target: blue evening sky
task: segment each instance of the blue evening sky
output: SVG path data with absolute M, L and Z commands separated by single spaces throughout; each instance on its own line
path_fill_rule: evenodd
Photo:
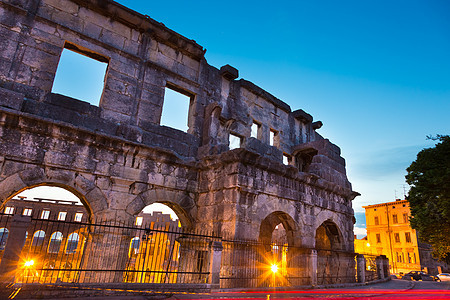
M 339 146 L 347 163 L 347 172 L 354 190 L 363 194 L 352 202 L 355 212 L 364 212 L 363 205 L 392 201 L 396 198 L 403 198 L 406 169 L 421 149 L 435 145 L 425 136 L 450 133 L 450 2 L 445 0 L 371 1 L 282 1 L 169 1 L 119 0 L 121 4 L 163 23 L 169 28 L 195 41 L 207 49 L 206 56 L 208 63 L 218 68 L 227 63 L 238 69 L 241 77 L 253 82 L 290 105 L 293 110 L 301 108 L 325 125 L 317 132 Z M 359 228 L 365 223 L 361 214 L 357 214 Z

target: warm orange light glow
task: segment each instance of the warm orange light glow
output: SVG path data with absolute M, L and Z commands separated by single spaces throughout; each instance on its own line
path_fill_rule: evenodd
M 370 247 L 370 243 L 367 243 L 366 246 L 369 247 Z
M 24 265 L 25 267 L 29 267 L 33 265 L 34 265 L 34 260 L 28 260 L 30 261 L 26 261 Z
M 271 269 L 273 273 L 276 273 L 278 270 L 278 266 L 276 264 L 272 264 Z

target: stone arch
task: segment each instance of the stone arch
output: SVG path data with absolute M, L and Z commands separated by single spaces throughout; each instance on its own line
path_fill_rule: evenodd
M 328 211 L 322 211 L 317 217 L 315 221 L 314 228 L 314 232 L 315 242 L 314 246 L 316 249 L 337 250 L 343 250 L 344 246 L 344 238 L 341 229 L 340 223 L 335 213 Z
M 10 199 L 21 192 L 25 190 L 40 186 L 53 186 L 63 188 L 73 193 L 79 198 L 86 208 L 90 216 L 91 221 L 94 216 L 108 208 L 108 204 L 106 198 L 100 189 L 96 186 L 95 182 L 76 172 L 72 171 L 57 169 L 34 167 L 13 174 L 0 181 L 0 205 L 1 207 Z
M 154 188 L 143 192 L 133 199 L 127 207 L 126 212 L 131 215 L 136 215 L 141 212 L 144 207 L 154 203 L 160 203 L 166 205 L 176 213 L 181 223 L 182 227 L 192 229 L 194 224 L 194 219 L 197 210 L 196 207 L 193 194 L 186 192 L 187 191 L 174 190 L 162 187 L 154 187 Z
M 294 238 L 299 230 L 299 226 L 295 221 L 288 213 L 281 211 L 274 211 L 265 217 L 261 222 L 259 234 L 259 241 L 265 244 L 270 244 L 272 239 L 272 234 L 274 230 L 277 225 L 282 224 L 286 232 L 286 236 L 287 242 L 289 246 L 297 246 L 298 240 Z

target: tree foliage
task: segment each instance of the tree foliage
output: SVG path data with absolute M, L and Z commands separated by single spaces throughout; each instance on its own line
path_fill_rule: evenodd
M 420 239 L 424 242 L 431 244 L 433 248 L 433 256 L 443 261 L 450 262 L 450 136 L 446 135 L 439 135 L 433 139 L 439 141 L 433 148 L 424 149 L 418 153 L 417 158 L 407 169 L 406 181 L 411 187 L 407 199 L 410 204 L 412 217 L 411 222 L 412 228 L 418 230 Z

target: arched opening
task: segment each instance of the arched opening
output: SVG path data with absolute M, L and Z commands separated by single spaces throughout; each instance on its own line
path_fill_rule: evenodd
M 72 254 L 76 252 L 77 250 L 80 238 L 79 234 L 75 232 L 73 233 L 72 233 L 68 236 L 66 248 L 66 254 Z
M 50 253 L 57 254 L 59 253 L 63 237 L 63 235 L 61 232 L 57 231 L 52 234 L 50 238 L 50 241 L 47 252 Z
M 283 244 L 287 244 L 290 246 L 294 246 L 299 241 L 294 241 L 294 235 L 298 228 L 296 222 L 287 214 L 281 211 L 277 211 L 272 213 L 265 218 L 261 223 L 260 228 L 259 241 L 265 244 L 269 245 L 272 243 Z
M 26 189 L 16 194 L 3 204 L 3 212 L 8 214 L 9 219 L 13 215 L 30 216 L 28 228 L 31 233 L 26 235 L 20 256 L 20 263 L 33 262 L 33 267 L 38 271 L 27 274 L 26 282 L 51 282 L 62 281 L 71 282 L 76 276 L 75 271 L 56 271 L 63 269 L 76 269 L 81 267 L 84 252 L 89 233 L 92 228 L 90 208 L 85 205 L 86 201 L 81 198 L 81 194 L 70 188 L 44 184 Z M 11 221 L 7 226 L 14 226 Z
M 263 283 L 263 285 L 272 286 L 282 286 L 287 285 L 290 281 L 290 277 L 296 276 L 297 271 L 298 257 L 295 246 L 299 246 L 299 242 L 294 239 L 295 233 L 299 230 L 295 221 L 286 213 L 280 211 L 276 211 L 268 215 L 261 223 L 260 227 L 259 240 L 261 244 L 262 259 L 261 261 L 262 265 L 258 268 L 265 269 L 269 268 L 269 272 L 271 275 L 269 283 Z
M 134 225 L 136 228 L 135 236 L 130 239 L 128 255 L 127 272 L 125 279 L 126 282 L 146 283 L 172 283 L 177 282 L 176 272 L 178 272 L 180 252 L 180 245 L 179 238 L 183 231 L 180 220 L 174 210 L 166 205 L 159 203 L 154 203 L 143 208 L 141 212 L 136 215 Z
M 315 238 L 315 247 L 317 251 L 317 276 L 318 284 L 332 284 L 334 283 L 347 282 L 345 277 L 347 266 L 340 266 L 341 259 L 340 258 L 341 253 L 339 251 L 342 247 L 342 237 L 339 229 L 335 223 L 330 220 L 326 220 L 316 229 Z
M 34 233 L 32 242 L 31 246 L 34 247 L 41 247 L 43 245 L 45 237 L 45 232 L 43 230 L 39 230 Z

